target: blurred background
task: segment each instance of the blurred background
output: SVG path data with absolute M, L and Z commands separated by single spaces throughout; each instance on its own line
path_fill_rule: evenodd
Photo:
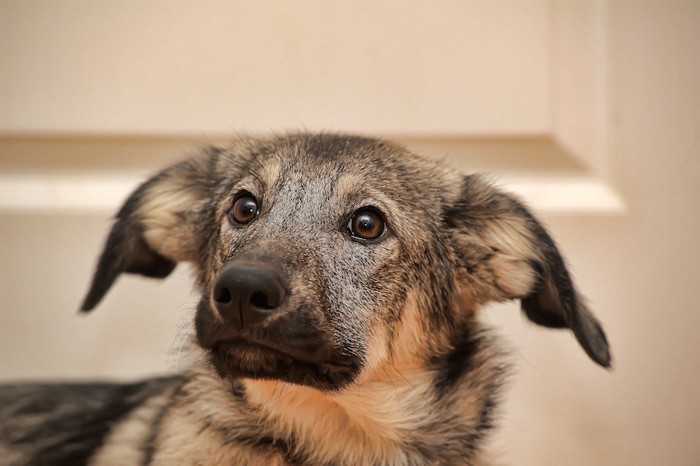
M 531 0 L 527 2 L 494 1 L 362 0 L 173 1 L 0 0 L 0 380 L 129 379 L 180 369 L 199 356 L 188 340 L 195 299 L 186 265 L 163 281 L 123 276 L 93 315 L 76 314 L 113 214 L 129 191 L 151 172 L 204 143 L 225 141 L 236 133 L 294 130 L 336 130 L 391 137 L 428 156 L 446 158 L 466 172 L 489 171 L 505 187 L 525 198 L 557 239 L 578 283 L 607 330 L 615 360 L 610 373 L 590 363 L 570 333 L 545 330 L 525 322 L 515 303 L 485 308 L 482 317 L 506 338 L 516 366 L 493 443 L 505 465 L 700 465 L 700 308 L 695 295 L 700 283 L 700 1 Z

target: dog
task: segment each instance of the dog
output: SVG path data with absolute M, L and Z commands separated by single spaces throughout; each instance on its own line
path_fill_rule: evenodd
M 508 359 L 492 332 L 479 321 L 480 308 L 488 303 L 519 299 L 526 318 L 545 327 L 570 329 L 592 361 L 609 368 L 612 358 L 603 328 L 583 303 L 552 237 L 519 200 L 495 187 L 481 175 L 462 175 L 441 162 L 422 158 L 399 145 L 385 140 L 348 135 L 300 133 L 258 138 L 241 137 L 225 148 L 211 147 L 158 173 L 133 192 L 116 216 L 81 310 L 95 308 L 122 272 L 160 278 L 168 276 L 179 262 L 192 262 L 201 296 L 194 319 L 196 341 L 208 357 L 183 374 L 131 384 L 16 385 L 0 388 L 0 463 L 6 465 L 90 464 L 98 465 L 485 465 L 484 442 L 493 426 Z

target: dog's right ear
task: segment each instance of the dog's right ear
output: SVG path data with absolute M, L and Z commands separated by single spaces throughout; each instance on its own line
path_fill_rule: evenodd
M 145 182 L 132 193 L 118 213 L 98 262 L 90 288 L 80 310 L 86 312 L 92 310 L 101 300 L 120 274 L 124 272 L 159 278 L 163 278 L 171 273 L 179 261 L 194 261 L 198 253 L 198 227 L 202 222 L 211 201 L 215 175 L 214 171 L 216 150 L 212 149 L 206 155 L 186 160 L 159 173 Z
M 466 272 L 464 279 L 478 304 L 520 298 L 522 310 L 532 322 L 546 327 L 571 329 L 586 353 L 597 363 L 604 367 L 611 367 L 611 356 L 606 336 L 599 322 L 586 306 L 576 289 L 558 248 L 546 229 L 518 199 L 497 189 L 477 174 L 463 177 L 458 198 L 445 213 L 445 219 L 452 232 L 458 254 Z

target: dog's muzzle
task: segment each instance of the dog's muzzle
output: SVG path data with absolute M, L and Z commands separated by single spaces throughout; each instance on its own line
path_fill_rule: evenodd
M 220 316 L 230 325 L 241 328 L 258 324 L 277 311 L 287 297 L 286 284 L 279 272 L 269 264 L 257 261 L 231 262 L 222 271 L 216 281 L 212 291 L 212 301 Z
M 241 258 L 229 262 L 222 268 L 211 289 L 200 302 L 195 320 L 198 344 L 210 353 L 210 361 L 221 377 L 244 377 L 282 380 L 319 389 L 336 390 L 352 382 L 361 369 L 362 362 L 355 353 L 343 351 L 343 347 L 335 345 L 321 321 L 314 317 L 313 301 L 302 299 L 290 291 L 291 286 L 285 278 L 283 267 L 272 261 L 266 261 L 255 258 Z

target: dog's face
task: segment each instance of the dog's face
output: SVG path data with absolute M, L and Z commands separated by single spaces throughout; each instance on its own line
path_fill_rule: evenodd
M 212 364 L 222 377 L 270 378 L 332 391 L 363 380 L 384 364 L 424 366 L 454 348 L 475 320 L 475 311 L 486 302 L 521 298 L 526 316 L 540 325 L 571 328 L 589 355 L 602 366 L 610 363 L 606 339 L 596 320 L 579 301 L 561 257 L 546 231 L 518 201 L 494 188 L 476 176 L 462 176 L 386 141 L 334 135 L 295 135 L 263 140 L 240 140 L 227 150 L 214 149 L 163 171 L 141 186 L 120 210 L 82 309 L 93 309 L 122 271 L 164 278 L 180 260 L 194 263 L 202 293 L 195 320 L 198 343 L 209 352 Z

